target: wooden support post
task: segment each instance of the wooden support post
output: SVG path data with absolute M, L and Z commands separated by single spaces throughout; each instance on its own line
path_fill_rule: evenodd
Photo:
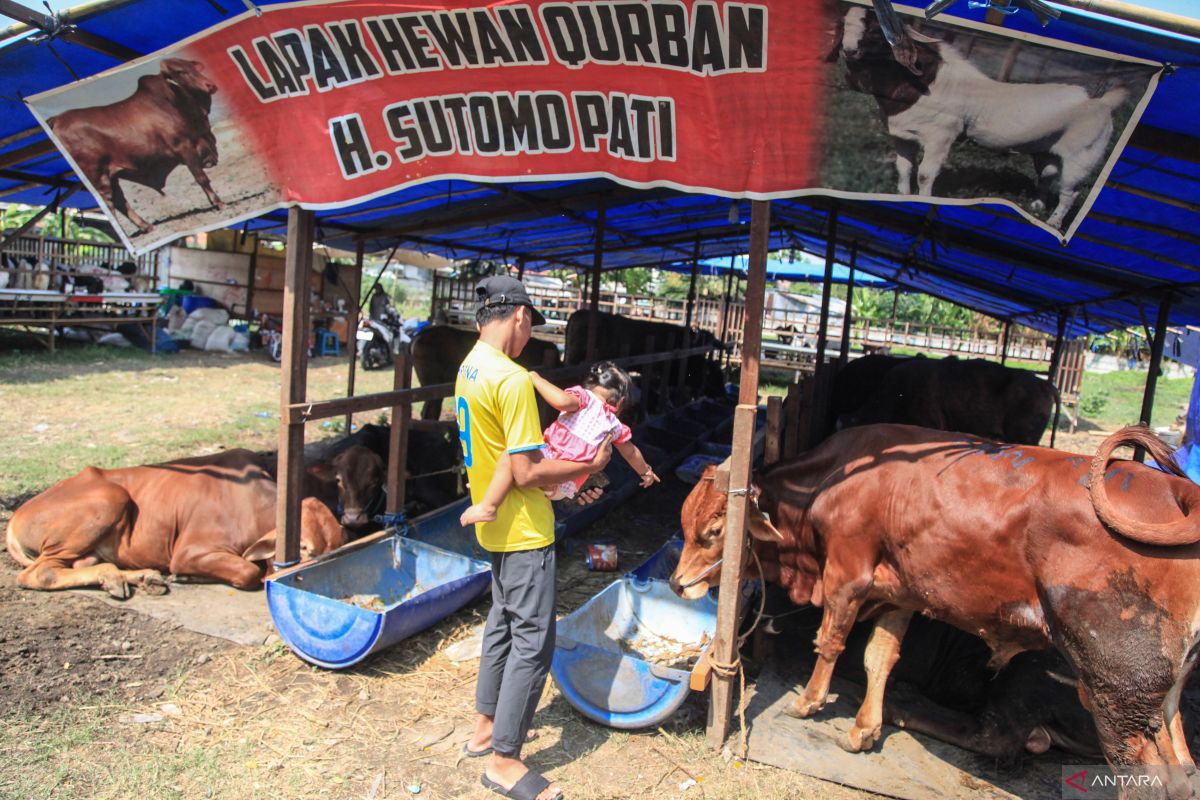
M 779 461 L 781 456 L 781 432 L 783 417 L 783 397 L 771 394 L 768 398 L 766 425 L 767 429 L 763 464 L 769 465 Z
M 732 280 L 733 276 L 733 257 L 731 257 L 730 269 L 726 276 L 723 299 L 722 304 L 719 340 L 723 343 L 727 341 L 728 329 L 728 317 L 730 309 Z
M 591 363 L 595 358 L 599 326 L 599 305 L 605 219 L 605 208 L 602 204 L 597 212 L 597 217 L 595 227 L 595 244 L 594 248 L 590 290 L 590 306 L 591 312 L 588 323 L 586 353 L 586 362 Z
M 1151 347 L 1150 361 L 1139 419 L 1142 425 L 1150 426 L 1152 418 L 1152 413 L 1158 375 L 1160 371 L 1166 332 L 1169 321 L 1169 314 L 1172 302 L 1172 296 L 1170 292 L 1165 292 L 1159 306 Z M 1140 462 L 1144 460 L 1144 449 L 1139 447 L 1134 449 L 1134 459 Z
M 357 329 L 359 320 L 361 297 L 362 274 L 364 259 L 364 243 L 360 240 L 356 246 L 355 268 L 350 287 L 351 296 L 347 298 L 349 309 L 349 316 L 347 324 L 347 340 L 346 347 L 349 357 L 347 392 L 347 397 L 354 397 L 355 389 L 357 354 Z M 345 417 L 344 434 L 348 437 L 352 432 L 352 412 L 348 412 Z
M 403 402 L 391 408 L 391 423 L 389 437 L 389 455 L 387 481 L 387 496 L 386 513 L 391 514 L 398 514 L 404 509 L 408 434 L 411 417 L 411 402 Z M 412 367 L 408 352 L 405 350 L 395 356 L 394 365 L 394 389 L 399 390 L 411 388 Z
M 803 393 L 802 377 L 800 381 L 789 384 L 785 401 L 785 412 L 783 454 L 784 459 L 793 457 L 797 454 L 799 446 L 800 413 Z
M 1005 365 L 1007 358 L 1012 320 L 1006 320 L 1003 325 L 1003 329 L 1001 349 L 1001 357 L 1000 361 L 1001 365 Z
M 739 402 L 735 412 L 724 543 L 716 630 L 712 647 L 716 663 L 728 665 L 738 661 L 737 629 L 740 613 L 740 583 L 747 551 L 746 519 L 757 413 L 758 381 L 767 253 L 770 227 L 770 201 L 752 201 L 749 274 L 746 292 Z M 709 747 L 720 748 L 728 734 L 733 705 L 735 675 L 713 674 L 707 733 Z
M 829 210 L 825 262 L 825 270 L 821 296 L 820 319 L 816 349 L 816 372 L 819 376 L 824 370 L 825 351 L 828 339 L 828 332 L 829 312 L 834 265 L 836 256 L 836 243 L 838 219 L 838 209 L 835 202 Z
M 700 246 L 700 238 L 697 236 L 694 246 L 692 264 L 689 287 L 687 298 L 685 321 L 685 327 L 690 328 L 692 324 L 696 295 L 696 286 L 699 268 Z
M 758 405 L 739 403 L 735 409 L 732 453 L 730 461 L 729 490 L 715 638 L 712 647 L 717 664 L 733 664 L 737 658 L 737 629 L 740 617 L 740 581 L 747 552 L 745 527 L 753 443 L 753 435 Z M 709 748 L 720 748 L 728 735 L 733 707 L 735 676 L 723 676 L 713 672 L 706 737 Z
M 850 347 L 851 329 L 853 322 L 853 298 L 857 252 L 857 241 L 851 243 L 849 275 L 847 283 L 847 293 L 842 325 L 842 332 L 839 359 L 839 364 L 843 367 L 848 363 Z
M 1048 379 L 1057 389 L 1059 382 L 1059 369 L 1062 359 L 1062 349 L 1067 322 L 1067 313 L 1065 309 L 1061 309 L 1058 314 L 1056 338 L 1048 371 Z M 1053 420 L 1050 444 L 1051 449 L 1055 446 L 1057 431 L 1061 414 L 1061 397 L 1056 403 L 1055 412 Z
M 255 284 L 257 273 L 258 239 L 256 234 L 255 239 L 255 245 L 250 255 L 246 303 L 245 312 L 247 320 L 253 319 L 254 313 L 254 298 Z
M 275 559 L 277 566 L 286 566 L 298 562 L 300 555 L 300 519 L 304 469 L 304 422 L 288 423 L 290 405 L 306 401 L 306 378 L 309 331 L 309 300 L 314 220 L 313 212 L 294 206 L 288 210 L 288 220 L 283 301 L 283 333 L 281 367 L 281 418 L 278 447 L 276 528 L 278 532 Z

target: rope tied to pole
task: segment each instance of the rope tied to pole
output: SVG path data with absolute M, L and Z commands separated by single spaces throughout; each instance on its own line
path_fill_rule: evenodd
M 734 660 L 728 664 L 718 661 L 715 655 L 715 648 L 711 647 L 706 650 L 704 659 L 715 674 L 724 678 L 732 678 L 736 675 L 739 682 L 739 696 L 737 710 L 739 721 L 740 758 L 746 759 L 748 752 L 747 730 L 745 716 L 745 710 L 747 702 L 745 691 L 745 673 L 740 654 L 740 649 L 764 617 L 765 603 L 765 590 L 759 589 L 759 605 L 753 622 L 745 632 L 738 636 Z M 760 580 L 763 580 L 762 575 L 761 563 L 751 543 L 750 553 L 754 560 Z M 747 542 L 751 541 L 748 537 Z

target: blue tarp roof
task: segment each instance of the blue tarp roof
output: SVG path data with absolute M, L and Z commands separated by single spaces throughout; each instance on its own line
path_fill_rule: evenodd
M 1068 42 L 1172 64 L 1092 210 L 1068 246 L 998 206 L 933 206 L 921 203 L 837 200 L 837 260 L 849 264 L 851 243 L 855 243 L 858 269 L 999 317 L 1053 332 L 1061 309 L 1070 309 L 1072 334 L 1151 323 L 1163 290 L 1174 290 L 1171 324 L 1200 325 L 1200 68 L 1200 42 L 1065 8 L 1063 17 L 1043 29 L 1027 12 L 1007 18 L 1006 27 Z M 738 203 L 738 222 L 730 223 L 730 200 L 661 190 L 635 190 L 599 179 L 496 185 L 449 179 L 409 188 L 347 209 L 318 212 L 317 235 L 325 244 L 350 249 L 361 236 L 371 252 L 401 245 L 449 256 L 524 259 L 527 267 L 591 267 L 598 206 L 605 206 L 604 267 L 668 266 L 694 258 L 719 258 L 747 252 L 749 202 Z M 0 49 L 0 201 L 45 205 L 60 191 L 72 191 L 65 205 L 87 209 L 96 206 L 19 99 L 107 70 L 135 54 L 148 54 L 244 12 L 244 5 L 224 0 L 127 0 L 97 7 L 72 20 L 86 33 L 115 44 L 111 56 L 61 38 L 51 44 L 11 38 Z M 771 249 L 798 248 L 822 256 L 833 201 L 822 197 L 772 201 Z M 287 216 L 281 211 L 247 223 L 249 230 L 283 232 Z M 985 13 L 959 1 L 945 14 L 980 21 Z
M 808 282 L 820 282 L 824 280 L 825 268 L 823 261 L 811 256 L 796 258 L 768 258 L 765 271 L 768 282 L 778 280 Z M 742 279 L 748 275 L 749 255 L 743 254 L 722 258 L 701 259 L 697 274 L 705 276 L 725 276 L 731 271 Z M 894 288 L 895 284 L 859 270 L 854 270 L 854 285 L 886 289 Z M 835 263 L 832 275 L 832 282 L 838 284 L 848 283 L 851 270 L 845 266 Z M 690 273 L 692 267 L 690 262 L 678 262 L 664 268 L 681 273 Z

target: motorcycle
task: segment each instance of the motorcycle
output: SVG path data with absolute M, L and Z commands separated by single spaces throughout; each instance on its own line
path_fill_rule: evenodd
M 428 323 L 423 320 L 412 319 L 405 321 L 396 313 L 390 309 L 379 321 L 363 317 L 356 332 L 357 350 L 363 370 L 380 369 L 392 363 L 395 356 L 407 348 L 413 336 Z

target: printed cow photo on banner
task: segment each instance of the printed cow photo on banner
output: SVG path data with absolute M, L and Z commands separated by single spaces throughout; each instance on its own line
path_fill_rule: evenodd
M 837 67 L 830 99 L 822 184 L 832 189 L 877 195 L 953 198 L 993 198 L 1011 202 L 1031 218 L 1063 231 L 1089 205 L 1092 188 L 1117 150 L 1118 140 L 1158 69 L 1149 65 L 1120 62 L 1093 54 L 1046 47 L 1021 39 L 903 16 L 894 53 L 874 9 L 840 2 L 833 26 L 828 57 Z
M 211 226 L 261 204 L 261 196 L 274 196 L 278 191 L 243 146 L 243 139 L 220 102 L 220 92 L 204 62 L 179 57 L 148 60 L 120 76 L 120 80 L 86 81 L 57 96 L 55 103 L 56 113 L 46 119 L 47 129 L 92 191 L 102 202 L 124 236 L 132 242 L 153 233 L 157 224 L 187 218 L 194 228 Z

